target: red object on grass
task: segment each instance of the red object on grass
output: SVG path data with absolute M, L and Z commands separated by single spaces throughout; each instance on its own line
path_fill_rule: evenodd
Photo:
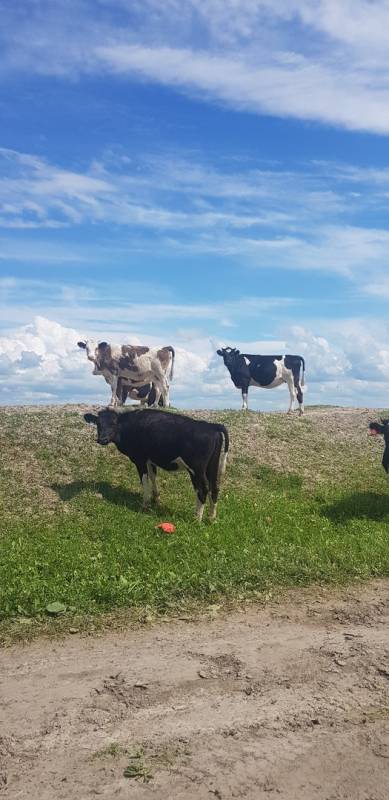
M 369 429 L 369 435 L 373 436 L 377 436 L 378 434 L 378 432 L 374 429 Z
M 162 523 L 160 523 L 154 527 L 162 529 L 165 533 L 166 533 L 170 534 L 175 532 L 176 528 L 174 524 L 166 522 Z

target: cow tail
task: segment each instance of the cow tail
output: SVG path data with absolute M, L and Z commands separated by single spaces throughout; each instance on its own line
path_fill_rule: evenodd
M 167 350 L 171 352 L 172 357 L 170 373 L 169 380 L 171 381 L 173 378 L 174 371 L 175 351 L 173 347 L 168 345 Z
M 302 375 L 301 380 L 301 384 L 300 382 L 301 387 L 304 387 L 305 383 L 305 361 L 303 357 L 301 357 Z
M 216 426 L 219 431 L 221 435 L 220 451 L 219 456 L 217 475 L 217 486 L 219 486 L 226 469 L 228 453 L 229 449 L 229 436 L 227 428 L 223 425 L 218 425 Z

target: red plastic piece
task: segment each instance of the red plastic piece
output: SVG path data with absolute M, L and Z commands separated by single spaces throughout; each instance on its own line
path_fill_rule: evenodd
M 176 528 L 174 524 L 167 522 L 158 523 L 155 527 L 163 530 L 165 533 L 170 534 L 175 532 Z

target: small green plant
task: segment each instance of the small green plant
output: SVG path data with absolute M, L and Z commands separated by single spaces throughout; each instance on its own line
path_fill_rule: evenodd
M 141 780 L 145 783 L 150 781 L 153 776 L 144 761 L 141 753 L 137 753 L 129 756 L 129 762 L 123 772 L 124 777 L 129 778 L 133 778 L 139 780 Z
M 121 756 L 126 754 L 126 750 L 123 746 L 116 742 L 112 742 L 97 752 L 93 754 L 93 759 L 106 758 L 118 758 Z

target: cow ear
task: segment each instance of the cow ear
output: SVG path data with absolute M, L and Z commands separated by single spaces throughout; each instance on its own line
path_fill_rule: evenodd
M 81 349 L 86 349 L 86 342 L 84 341 L 81 341 L 77 342 L 78 347 L 83 348 Z
M 100 350 L 104 350 L 109 346 L 107 342 L 103 341 L 98 344 L 98 349 Z
M 219 356 L 222 356 L 223 354 L 221 349 L 219 349 L 216 351 Z
M 92 424 L 97 424 L 98 420 L 98 417 L 95 415 L 90 413 L 86 413 L 85 415 L 84 413 L 84 419 L 87 423 Z

